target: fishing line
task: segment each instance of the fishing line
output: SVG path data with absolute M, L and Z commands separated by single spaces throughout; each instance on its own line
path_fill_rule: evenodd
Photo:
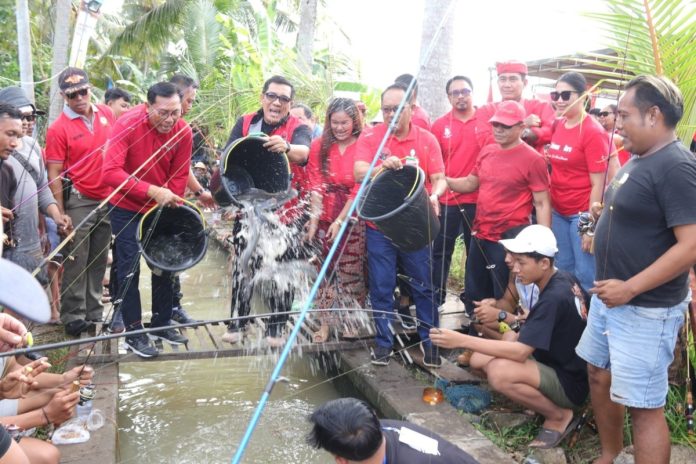
M 348 225 L 344 222 L 340 228 L 337 238 L 331 248 L 315 282 L 312 287 L 308 300 L 304 303 L 296 325 L 290 333 L 275 368 L 261 397 L 251 420 L 248 425 L 243 438 L 232 459 L 232 464 L 239 464 L 252 435 L 289 353 L 292 345 L 297 336 L 308 311 L 311 303 L 315 297 L 322 280 L 328 270 L 328 266 L 339 245 L 338 241 L 342 238 Z M 363 195 L 374 168 L 387 141 L 394 129 L 413 89 L 416 79 L 412 79 L 402 100 L 399 105 L 375 154 L 356 193 L 355 200 L 349 209 L 347 216 L 352 216 L 357 207 L 357 201 Z M 428 61 L 446 21 L 450 14 L 456 2 L 450 2 L 427 50 L 423 56 L 419 70 L 415 77 L 417 77 Z

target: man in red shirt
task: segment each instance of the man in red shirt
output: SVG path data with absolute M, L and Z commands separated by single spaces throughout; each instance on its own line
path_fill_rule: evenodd
M 494 115 L 489 121 L 497 144 L 489 144 L 482 149 L 474 168 L 468 176 L 460 178 L 447 178 L 449 186 L 454 192 L 465 193 L 478 191 L 477 209 L 473 227 L 471 244 L 467 258 L 465 280 L 465 304 L 468 315 L 473 316 L 474 302 L 487 298 L 500 299 L 504 294 L 509 278 L 509 270 L 505 262 L 505 249 L 499 242 L 502 233 L 515 226 L 529 224 L 532 205 L 536 206 L 538 223 L 547 227 L 551 225 L 551 207 L 549 193 L 549 175 L 544 159 L 520 139 L 525 128 L 526 113 L 522 105 L 515 101 L 506 101 L 499 104 Z
M 292 185 L 297 191 L 300 202 L 294 201 L 288 202 L 279 213 L 288 222 L 292 222 L 294 227 L 298 227 L 302 221 L 297 219 L 305 213 L 305 198 L 308 194 L 304 166 L 307 162 L 312 138 L 310 128 L 290 113 L 291 107 L 295 93 L 294 86 L 283 76 L 272 76 L 264 84 L 261 96 L 261 110 L 242 116 L 236 121 L 227 143 L 228 146 L 236 140 L 252 133 L 262 133 L 268 135 L 268 140 L 264 145 L 268 150 L 280 154 L 285 153 L 291 163 L 292 177 Z M 241 268 L 239 261 L 235 259 L 232 280 L 231 318 L 236 308 L 238 317 L 247 316 L 251 311 L 250 302 L 253 291 L 249 289 L 251 285 Z M 278 346 L 285 342 L 280 333 L 287 320 L 287 315 L 279 315 L 270 318 L 267 328 L 266 341 L 270 346 Z M 288 289 L 268 299 L 272 312 L 285 312 L 291 309 L 294 292 Z M 222 340 L 232 344 L 242 341 L 243 330 L 249 322 L 248 318 L 230 322 L 227 333 L 223 335 Z M 237 257 L 241 256 L 247 245 L 242 233 L 242 220 L 236 220 L 233 227 L 233 246 Z M 290 249 L 297 248 L 291 245 Z
M 369 275 L 369 294 L 373 309 L 380 311 L 373 316 L 377 328 L 376 345 L 371 363 L 378 365 L 387 365 L 392 354 L 393 337 L 390 325 L 393 320 L 393 294 L 397 271 L 397 259 L 401 261 L 405 274 L 411 278 L 410 286 L 416 306 L 416 314 L 420 322 L 418 330 L 424 355 L 424 364 L 433 367 L 439 367 L 441 363 L 438 351 L 429 341 L 429 327 L 438 327 L 438 314 L 431 282 L 430 245 L 413 252 L 400 251 L 384 234 L 368 223 L 366 235 Z M 383 161 L 377 163 L 384 169 L 400 170 L 406 158 L 415 158 L 419 166 L 427 176 L 426 187 L 430 193 L 430 202 L 439 215 L 439 197 L 445 193 L 446 186 L 441 152 L 438 142 L 431 133 L 411 123 L 412 105 L 406 102 L 394 131 L 389 137 L 380 155 Z M 395 82 L 382 93 L 381 102 L 384 123 L 361 135 L 357 143 L 354 170 L 355 182 L 361 182 L 366 174 L 373 159 L 401 102 L 406 98 L 406 87 Z
M 431 127 L 430 119 L 427 111 L 417 104 L 418 87 L 417 82 L 415 82 L 412 90 L 410 102 L 412 106 L 412 111 L 411 122 L 415 125 L 429 131 Z M 414 77 L 414 76 L 410 74 L 402 74 L 395 79 L 395 83 L 403 84 L 407 89 Z
M 110 189 L 101 182 L 101 175 L 104 145 L 114 123 L 112 112 L 108 107 L 91 103 L 91 86 L 85 71 L 78 68 L 66 68 L 58 78 L 60 90 L 65 102 L 64 110 L 49 128 L 46 135 L 46 159 L 49 184 L 59 208 L 71 218 L 72 224 L 76 226 L 88 216 L 109 193 Z M 111 238 L 111 229 L 106 209 L 101 209 L 77 230 L 69 249 L 69 259 L 64 260 L 61 306 L 61 320 L 65 326 L 66 333 L 76 336 L 90 327 L 92 321 L 100 321 L 103 315 L 102 296 L 102 283 L 107 263 L 108 250 Z M 58 179 L 62 175 L 72 185 L 66 189 Z M 64 199 L 63 190 L 69 191 L 69 197 Z
M 441 147 L 446 176 L 454 178 L 465 177 L 470 174 L 475 165 L 480 149 L 476 137 L 476 127 L 475 108 L 472 100 L 473 84 L 467 76 L 455 76 L 446 83 L 446 92 L 452 107 L 451 111 L 435 121 L 431 129 Z M 445 301 L 448 276 L 452 255 L 457 237 L 462 236 L 468 253 L 471 237 L 471 228 L 476 212 L 477 193 L 455 193 L 448 190 L 440 199 L 440 232 L 433 244 L 433 284 L 438 293 L 438 304 L 442 305 Z
M 503 101 L 516 101 L 522 104 L 526 112 L 525 128 L 522 134 L 522 140 L 536 149 L 539 153 L 543 153 L 543 147 L 550 142 L 555 112 L 550 103 L 537 100 L 530 100 L 521 98 L 527 83 L 527 67 L 525 63 L 517 61 L 497 62 L 496 67 L 498 78 L 498 86 Z M 481 148 L 495 141 L 491 126 L 488 122 L 495 112 L 499 103 L 490 103 L 478 109 L 477 116 L 477 137 Z
M 110 215 L 116 240 L 114 246 L 118 292 L 114 301 L 120 300 L 119 308 L 127 331 L 142 329 L 142 313 L 139 289 L 139 251 L 136 235 L 142 215 L 156 204 L 163 207 L 177 207 L 182 200 L 188 177 L 192 145 L 192 134 L 189 126 L 182 118 L 182 95 L 175 85 L 167 82 L 159 82 L 148 89 L 147 103 L 135 107 L 117 121 L 107 145 L 101 181 L 117 190 L 111 201 Z M 161 275 L 152 274 L 152 327 L 169 326 L 173 304 L 173 275 L 164 271 Z M 141 357 L 153 357 L 160 354 L 145 334 L 126 336 L 125 345 Z M 188 339 L 172 329 L 164 329 L 149 335 L 150 339 L 160 339 L 174 345 L 186 343 Z

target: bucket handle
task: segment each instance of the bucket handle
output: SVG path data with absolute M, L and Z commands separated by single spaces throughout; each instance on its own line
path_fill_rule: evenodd
M 415 190 L 418 185 L 421 170 L 420 168 L 416 168 L 416 176 L 414 180 L 414 183 L 409 192 L 405 197 L 405 199 L 407 199 L 411 197 Z M 378 177 L 381 174 L 387 171 L 387 170 L 380 166 L 377 172 L 373 178 L 372 181 Z
M 240 143 L 248 137 L 268 137 L 268 135 L 262 132 L 254 132 L 238 139 L 233 142 L 228 151 L 228 155 L 236 145 Z M 289 174 L 292 174 L 292 171 L 289 159 L 286 153 L 280 153 L 285 159 Z M 224 165 L 222 171 L 223 173 L 227 172 L 227 165 L 229 157 L 230 156 L 226 156 L 224 161 Z
M 143 237 L 143 231 L 144 219 L 160 207 L 159 205 L 155 205 L 143 215 L 143 217 L 140 222 L 138 230 L 138 240 L 141 241 Z M 203 214 L 199 207 L 190 201 L 182 198 L 184 204 L 186 204 L 196 211 L 200 217 L 202 222 L 203 229 L 205 230 L 207 227 L 204 215 Z

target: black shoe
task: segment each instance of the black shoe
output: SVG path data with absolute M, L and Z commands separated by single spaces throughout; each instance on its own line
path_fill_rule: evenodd
M 371 362 L 373 365 L 386 366 L 390 363 L 390 357 L 394 354 L 391 347 L 384 347 L 376 345 L 371 355 Z
M 157 357 L 159 355 L 159 351 L 151 344 L 147 336 L 143 334 L 128 336 L 125 339 L 125 346 L 139 356 L 145 358 Z
M 155 332 L 149 333 L 148 336 L 151 340 L 155 340 L 159 339 L 167 342 L 172 345 L 180 345 L 188 343 L 188 338 L 182 335 L 174 329 L 165 329 Z
M 437 368 L 441 367 L 442 363 L 439 353 L 439 348 L 430 344 L 426 345 L 423 343 L 420 344 L 420 349 L 423 354 L 423 362 L 425 366 L 433 368 Z
M 81 319 L 78 319 L 65 324 L 65 330 L 66 334 L 74 337 L 78 337 L 81 333 L 86 331 L 93 327 L 94 327 L 94 323 L 91 323 Z
M 187 324 L 194 323 L 198 322 L 198 320 L 191 318 L 183 308 L 180 307 L 172 309 L 172 313 L 171 318 L 174 322 L 181 324 Z

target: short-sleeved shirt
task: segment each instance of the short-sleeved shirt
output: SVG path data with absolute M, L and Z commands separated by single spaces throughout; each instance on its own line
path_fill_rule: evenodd
M 530 223 L 530 216 L 533 204 L 533 193 L 547 191 L 549 187 L 549 177 L 546 163 L 542 156 L 528 145 L 521 143 L 511 149 L 503 149 L 497 144 L 484 147 L 471 174 L 477 176 L 479 181 L 477 208 L 473 229 L 479 238 L 497 242 L 505 231 L 512 227 Z
M 565 216 L 574 215 L 588 210 L 592 185 L 589 177 L 591 173 L 606 173 L 607 161 L 609 153 L 609 141 L 606 131 L 594 118 L 586 116 L 581 123 L 571 128 L 565 127 L 565 119 L 559 120 L 555 127 L 548 150 L 548 156 L 552 166 L 551 177 L 551 203 L 555 211 Z
M 423 427 L 405 421 L 389 420 L 381 420 L 380 422 L 386 441 L 386 464 L 393 464 L 405 463 L 412 464 L 478 464 L 477 460 L 470 455 L 442 437 Z M 437 442 L 437 454 L 419 450 L 419 438 L 423 435 Z M 408 439 L 413 436 L 413 440 Z M 410 441 L 414 445 L 409 445 Z
M 476 163 L 480 150 L 476 136 L 476 120 L 475 116 L 466 121 L 462 121 L 454 116 L 454 112 L 450 111 L 433 123 L 431 131 L 439 142 L 445 167 L 446 176 L 454 178 L 466 177 L 470 174 Z M 475 204 L 478 196 L 478 192 L 464 193 L 456 193 L 449 190 L 439 199 L 441 203 L 447 205 L 455 205 L 469 203 Z
M 430 131 L 431 127 L 430 117 L 426 111 L 422 107 L 418 105 L 413 106 L 411 123 L 423 129 Z
M 48 129 L 46 135 L 45 159 L 47 164 L 56 163 L 62 163 L 75 188 L 83 195 L 96 200 L 101 200 L 107 197 L 111 189 L 101 181 L 101 175 L 106 141 L 110 134 L 114 121 L 113 115 L 110 109 L 104 105 L 93 105 L 93 119 L 89 121 L 66 107 L 60 115 Z
M 190 171 L 190 163 L 192 148 L 192 130 L 183 119 L 179 119 L 168 133 L 160 133 L 150 124 L 146 105 L 138 105 L 120 117 L 115 124 L 107 145 L 103 168 L 103 183 L 112 188 L 118 188 L 125 180 L 125 184 L 112 198 L 111 203 L 123 209 L 144 213 L 156 203 L 146 194 L 150 185 L 167 188 L 178 196 L 183 196 Z M 129 176 L 137 171 L 134 178 Z
M 607 188 L 604 208 L 597 225 L 595 233 L 596 280 L 615 279 L 628 280 L 651 265 L 676 243 L 673 227 L 696 223 L 696 208 L 693 203 L 696 198 L 696 159 L 680 142 L 675 141 L 648 156 L 634 156 L 617 173 Z M 688 289 L 688 274 L 684 272 L 667 282 L 632 299 L 628 304 L 646 307 L 667 307 L 676 305 L 685 299 Z
M 329 149 L 327 159 L 327 172 L 325 173 L 320 155 L 322 139 L 318 138 L 312 142 L 310 150 L 308 164 L 304 167 L 308 177 L 310 190 L 319 193 L 322 197 L 322 211 L 320 221 L 333 222 L 339 215 L 355 185 L 353 172 L 355 156 L 356 143 L 347 146 L 342 154 L 339 149 L 338 144 L 334 143 Z
M 568 399 L 576 405 L 581 405 L 585 400 L 589 392 L 586 363 L 574 351 L 584 330 L 588 300 L 586 295 L 575 278 L 570 274 L 557 270 L 539 295 L 539 299 L 531 309 L 527 318 L 520 331 L 518 341 L 534 348 L 533 356 L 536 361 L 553 368 Z

